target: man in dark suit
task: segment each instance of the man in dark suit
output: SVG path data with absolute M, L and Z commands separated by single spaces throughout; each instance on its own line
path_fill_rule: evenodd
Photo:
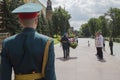
M 2 54 L 1 52 L 2 60 L 2 80 L 11 80 L 12 68 L 13 68 L 15 75 L 15 80 L 56 80 L 55 70 L 54 59 L 55 58 L 54 51 L 54 45 L 53 40 L 46 36 L 38 33 L 35 29 L 36 29 L 38 21 L 38 13 L 42 8 L 42 6 L 34 3 L 30 3 L 23 5 L 15 9 L 12 13 L 14 13 L 18 14 L 19 20 L 23 28 L 23 31 L 20 33 L 10 37 L 4 40 L 2 46 Z
M 68 59 L 66 58 L 69 57 L 69 51 L 70 53 L 69 47 L 70 45 L 69 40 L 66 34 L 65 33 L 61 39 L 62 47 L 63 49 L 64 59 Z
M 112 38 L 110 38 L 109 42 L 110 52 L 111 50 L 111 55 L 113 55 L 113 42 Z

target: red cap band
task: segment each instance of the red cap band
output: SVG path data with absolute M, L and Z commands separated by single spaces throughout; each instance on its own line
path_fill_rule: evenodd
M 27 19 L 34 18 L 39 15 L 37 14 L 39 13 L 35 12 L 33 13 L 19 13 L 18 15 L 20 19 Z

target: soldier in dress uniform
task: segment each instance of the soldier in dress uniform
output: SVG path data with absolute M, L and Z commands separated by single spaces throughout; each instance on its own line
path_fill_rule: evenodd
M 44 35 L 40 34 L 35 30 L 38 22 L 38 14 L 39 12 L 42 8 L 42 6 L 38 4 L 32 3 L 28 3 L 19 7 L 12 11 L 12 13 L 14 13 L 18 14 L 19 20 L 23 28 L 23 31 L 20 33 L 10 37 L 4 40 L 2 46 L 2 54 L 1 52 L 2 59 L 2 80 L 11 80 L 12 69 L 14 70 L 15 76 L 15 80 L 56 80 L 55 70 L 54 59 L 55 58 L 54 51 L 54 44 L 52 39 Z

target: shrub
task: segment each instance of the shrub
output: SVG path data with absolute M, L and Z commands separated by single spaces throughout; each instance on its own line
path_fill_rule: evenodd
M 114 38 L 114 41 L 119 43 L 120 41 L 119 37 L 118 39 L 117 37 L 115 40 Z
M 59 42 L 61 40 L 61 36 L 58 36 L 57 39 Z

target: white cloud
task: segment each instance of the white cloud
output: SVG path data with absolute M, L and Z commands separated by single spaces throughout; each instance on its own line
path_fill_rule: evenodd
M 68 13 L 70 13 L 72 18 L 71 17 L 70 21 L 71 27 L 72 25 L 75 29 L 79 29 L 81 24 L 87 22 L 90 18 L 95 17 L 97 17 L 104 14 L 106 12 L 107 12 L 110 7 L 115 7 L 120 8 L 120 0 L 51 0 L 52 2 L 53 8 L 58 7 L 60 6 L 65 7 L 66 10 L 70 12 Z M 39 0 L 45 5 L 46 5 L 47 0 Z
M 80 29 L 80 25 L 83 25 L 81 24 L 86 23 L 86 21 L 70 21 L 71 27 L 74 27 L 75 30 L 79 30 Z

